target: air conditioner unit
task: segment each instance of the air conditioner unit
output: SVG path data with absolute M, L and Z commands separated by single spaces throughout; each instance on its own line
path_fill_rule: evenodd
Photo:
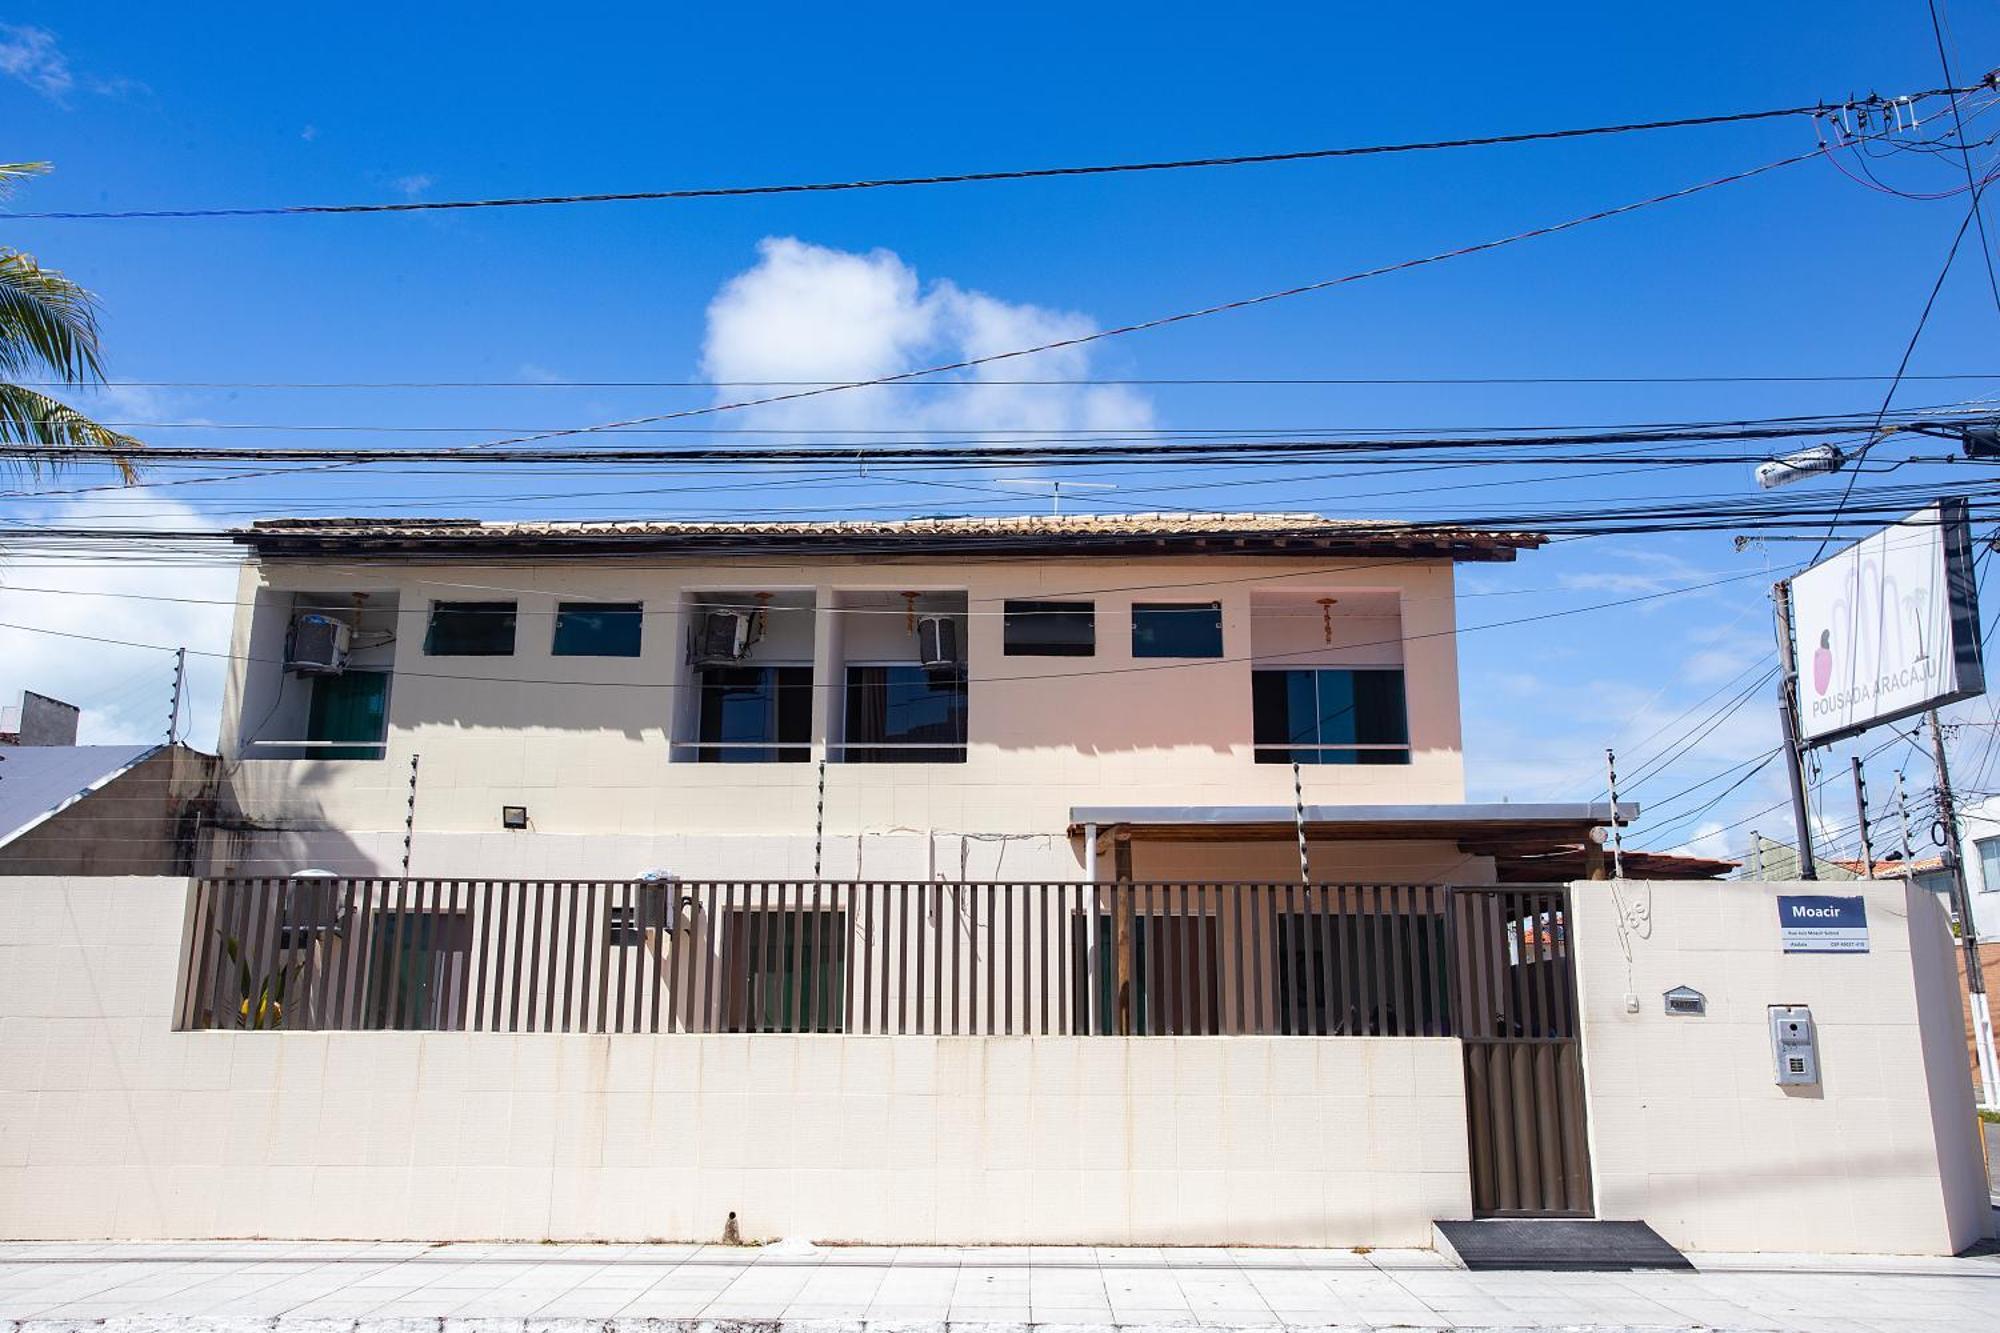
M 323 872 L 307 871 L 296 874 L 281 883 L 280 937 L 283 947 L 301 947 L 319 937 L 340 932 L 340 920 L 346 909 L 346 891 L 342 881 Z
M 302 675 L 339 675 L 346 669 L 350 653 L 351 630 L 345 623 L 323 615 L 308 614 L 297 617 L 292 626 L 286 657 L 286 669 Z
M 751 640 L 753 617 L 750 612 L 719 610 L 705 613 L 696 626 L 695 660 L 697 665 L 727 665 L 741 661 L 747 653 Z
M 939 668 L 955 666 L 958 662 L 958 631 L 956 622 L 946 617 L 923 617 L 917 621 L 918 654 L 921 665 L 927 668 Z

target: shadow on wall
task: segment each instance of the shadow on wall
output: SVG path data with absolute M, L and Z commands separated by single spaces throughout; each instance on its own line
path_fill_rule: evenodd
M 286 803 L 287 815 L 277 819 L 254 819 L 243 813 L 237 789 L 230 783 L 234 768 L 221 779 L 214 813 L 198 864 L 203 874 L 232 876 L 289 875 L 308 869 L 326 870 L 345 875 L 379 875 L 382 862 L 349 833 L 332 826 L 325 817 L 322 804 L 303 789 L 329 781 L 326 773 L 316 771 L 302 778 Z

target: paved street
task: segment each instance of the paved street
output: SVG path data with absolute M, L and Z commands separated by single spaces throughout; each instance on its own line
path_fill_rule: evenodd
M 1937 1331 L 2000 1327 L 2000 1259 L 1837 1258 L 1814 1256 L 1696 1256 L 1696 1273 L 1584 1274 L 1470 1273 L 1432 1252 L 1267 1250 L 832 1248 L 796 1252 L 703 1246 L 189 1242 L 168 1244 L 18 1243 L 0 1245 L 0 1333 L 128 1319 L 186 1320 L 186 1328 L 293 1326 L 329 1333 L 348 1327 L 419 1333 L 428 1321 L 449 1320 L 464 1333 L 517 1333 L 525 1320 L 618 1320 L 622 1332 L 649 1320 L 718 1324 L 747 1320 L 870 1325 L 1007 1324 L 1240 1327 L 1603 1327 Z

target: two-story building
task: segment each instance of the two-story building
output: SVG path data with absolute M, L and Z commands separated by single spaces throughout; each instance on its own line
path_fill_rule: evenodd
M 1456 562 L 1511 560 L 1539 535 L 1365 524 L 1301 515 L 1179 514 L 821 523 L 497 523 L 462 520 L 271 520 L 250 527 L 222 740 L 236 817 L 216 860 L 234 871 L 593 876 L 1087 879 L 1096 860 L 1141 880 L 1296 878 L 1301 804 L 1315 875 L 1344 880 L 1488 882 L 1537 856 L 1586 847 L 1603 808 L 1466 806 L 1453 576 Z

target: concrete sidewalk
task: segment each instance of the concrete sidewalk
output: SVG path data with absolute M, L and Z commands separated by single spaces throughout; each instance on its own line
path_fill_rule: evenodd
M 25 1333 L 131 1320 L 131 1330 L 298 1328 L 303 1333 L 425 1333 L 528 1333 L 545 1320 L 618 1321 L 616 1333 L 672 1328 L 717 1333 L 740 1321 L 782 1321 L 807 1333 L 858 1333 L 861 1324 L 913 1333 L 945 1324 L 1164 1327 L 1694 1328 L 1935 1331 L 2000 1327 L 2000 1260 L 1695 1255 L 1696 1273 L 1572 1274 L 1466 1272 L 1430 1251 L 1189 1250 L 1058 1248 L 734 1248 L 717 1246 L 237 1242 L 0 1244 L 0 1333 Z

